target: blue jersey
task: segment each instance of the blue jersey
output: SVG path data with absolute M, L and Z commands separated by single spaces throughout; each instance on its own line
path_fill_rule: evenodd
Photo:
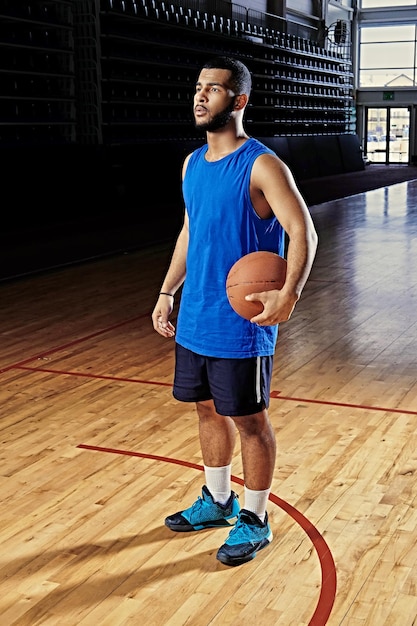
M 284 256 L 284 231 L 276 217 L 262 219 L 256 214 L 250 198 L 250 178 L 253 164 L 258 156 L 265 153 L 275 153 L 257 140 L 250 138 L 240 148 L 218 161 L 210 162 L 205 159 L 208 145 L 195 150 L 190 157 L 183 183 L 183 195 L 189 219 L 189 242 L 186 263 L 186 276 L 182 291 L 177 324 L 176 341 L 184 347 L 201 355 L 223 358 L 243 358 L 272 355 L 276 345 L 278 326 L 259 327 L 242 318 L 233 310 L 228 301 L 225 287 L 227 275 L 233 264 L 243 255 L 259 250 L 272 251 Z

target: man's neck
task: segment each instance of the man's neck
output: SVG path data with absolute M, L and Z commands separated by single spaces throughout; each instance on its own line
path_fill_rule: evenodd
M 235 132 L 207 132 L 207 139 L 208 149 L 206 155 L 206 160 L 211 161 L 217 161 L 238 149 L 246 142 L 249 137 L 243 130 L 238 134 Z

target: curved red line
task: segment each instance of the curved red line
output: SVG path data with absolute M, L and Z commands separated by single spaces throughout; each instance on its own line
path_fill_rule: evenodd
M 321 588 L 318 602 L 312 617 L 309 622 L 308 626 L 325 626 L 332 610 L 336 594 L 337 580 L 335 564 L 330 550 L 324 539 L 319 532 L 308 519 L 296 509 L 286 502 L 274 494 L 270 494 L 269 500 L 278 506 L 291 516 L 299 526 L 304 530 L 311 540 L 316 551 L 321 567 Z M 176 464 L 199 470 L 204 472 L 204 466 L 181 460 L 156 455 L 83 444 L 79 444 L 76 448 L 138 457 Z M 232 475 L 232 481 L 241 485 L 245 484 L 242 479 Z
M 290 515 L 299 526 L 304 530 L 311 540 L 317 553 L 321 568 L 321 588 L 318 602 L 313 615 L 309 622 L 309 626 L 325 626 L 329 617 L 334 603 L 336 592 L 337 580 L 335 564 L 330 550 L 326 542 L 319 532 L 306 517 L 291 505 L 273 494 L 270 494 L 269 499 Z

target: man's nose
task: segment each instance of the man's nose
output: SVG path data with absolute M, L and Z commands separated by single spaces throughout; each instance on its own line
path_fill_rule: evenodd
M 208 99 L 207 98 L 207 92 L 203 89 L 201 89 L 196 95 L 196 99 L 200 101 Z

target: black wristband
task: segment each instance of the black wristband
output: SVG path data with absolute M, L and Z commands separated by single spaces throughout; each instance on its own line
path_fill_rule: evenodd
M 174 295 L 167 292 L 159 292 L 159 295 L 164 295 L 172 297 L 174 297 Z

